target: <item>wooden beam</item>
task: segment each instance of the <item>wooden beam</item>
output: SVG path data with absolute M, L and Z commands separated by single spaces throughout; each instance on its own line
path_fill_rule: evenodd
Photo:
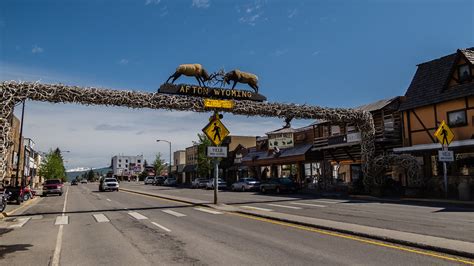
M 347 151 L 347 147 L 343 147 L 344 152 L 345 152 L 352 161 L 355 162 L 355 160 L 348 150 Z
M 419 122 L 422 126 L 424 130 L 430 138 L 431 139 L 433 143 L 437 143 L 436 142 L 433 136 L 432 136 L 427 128 L 419 117 L 413 109 L 413 115 L 414 113 L 415 117 Z
M 336 163 L 340 163 L 339 162 L 334 155 L 331 150 L 332 149 L 328 149 L 329 154 L 330 154 L 334 161 L 336 161 Z

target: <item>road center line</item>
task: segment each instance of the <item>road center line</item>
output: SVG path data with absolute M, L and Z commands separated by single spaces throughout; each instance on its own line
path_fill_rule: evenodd
M 143 220 L 148 219 L 147 217 L 137 212 L 129 212 L 128 214 L 134 218 L 138 220 Z
M 274 211 L 271 209 L 263 208 L 251 206 L 238 206 L 242 208 L 251 209 L 265 211 Z
M 291 204 L 304 206 L 319 207 L 323 208 L 327 206 L 323 205 L 313 204 L 306 203 L 292 202 Z
M 61 224 L 59 227 L 56 243 L 51 265 L 54 266 L 58 266 L 60 261 L 60 256 L 62 244 L 63 229 L 64 225 Z M 69 186 L 66 191 L 63 209 L 62 212 L 62 216 L 64 216 L 66 209 L 67 200 L 68 196 Z
M 68 216 L 57 216 L 55 221 L 55 225 L 64 225 L 68 224 L 69 220 L 68 222 Z
M 161 211 L 171 215 L 178 217 L 183 217 L 187 215 L 171 210 L 168 209 L 164 210 Z
M 266 205 L 272 206 L 284 208 L 293 209 L 303 209 L 300 207 L 288 206 L 284 205 L 274 204 L 268 204 Z
M 204 208 L 197 207 L 193 209 L 195 209 L 195 210 L 208 213 L 213 214 L 222 214 L 222 212 L 220 212 Z
M 165 231 L 170 232 L 171 232 L 171 230 L 155 222 L 153 222 L 151 223 Z

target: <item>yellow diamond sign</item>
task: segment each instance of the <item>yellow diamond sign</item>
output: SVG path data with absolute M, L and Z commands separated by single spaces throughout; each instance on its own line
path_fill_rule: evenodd
M 230 133 L 229 131 L 224 125 L 218 118 L 214 118 L 204 127 L 202 131 L 203 131 L 212 143 L 217 146 L 221 144 L 225 137 L 229 135 Z
M 444 120 L 443 120 L 440 125 L 439 127 L 434 134 L 442 145 L 449 145 L 452 141 L 454 138 L 454 134 L 447 124 L 446 124 Z

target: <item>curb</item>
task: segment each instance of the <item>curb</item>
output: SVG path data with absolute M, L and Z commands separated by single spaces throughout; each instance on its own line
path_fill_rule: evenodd
M 422 244 L 415 242 L 402 240 L 393 238 L 383 237 L 376 235 L 367 234 L 353 231 L 330 227 L 313 224 L 280 218 L 259 214 L 252 213 L 244 211 L 234 211 L 234 212 L 251 216 L 263 218 L 271 220 L 289 223 L 309 227 L 330 231 L 335 232 L 343 233 L 349 235 L 357 236 L 381 241 L 408 246 L 417 248 L 446 254 L 474 259 L 474 253 L 465 252 L 452 249 Z
M 335 232 L 377 240 L 421 249 L 457 256 L 474 259 L 474 253 L 465 252 L 452 249 L 428 245 L 423 244 L 415 242 L 402 240 L 394 238 L 385 237 L 357 232 L 353 231 L 330 227 L 313 224 L 280 218 L 270 216 L 261 214 L 257 214 L 240 210 L 233 211 L 228 211 L 266 219 L 283 222 L 330 231 Z M 207 203 L 197 203 L 193 202 L 166 196 L 158 195 L 150 193 L 133 190 L 125 189 L 121 189 L 121 190 L 129 192 L 148 196 L 170 200 L 193 205 L 198 206 L 202 206 L 209 207 L 215 209 L 222 210 L 211 204 Z
M 382 198 L 365 195 L 348 195 L 349 199 L 355 199 L 371 201 L 387 202 L 404 203 L 419 203 L 444 204 L 448 204 L 453 205 L 457 207 L 472 208 L 474 208 L 474 201 L 463 201 L 451 200 L 435 199 L 413 198 L 402 198 L 396 199 L 386 198 Z
M 24 203 L 13 209 L 8 212 L 4 212 L 0 213 L 0 219 L 2 219 L 6 217 L 8 217 L 12 215 L 19 210 L 28 206 L 39 200 L 39 196 L 37 196 L 32 199 L 29 200 L 25 203 Z

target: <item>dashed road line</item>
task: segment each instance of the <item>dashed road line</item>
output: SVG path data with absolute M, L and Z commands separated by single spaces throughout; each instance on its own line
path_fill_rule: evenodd
M 69 221 L 68 216 L 57 216 L 55 221 L 55 225 L 67 225 Z
M 18 218 L 17 220 L 19 223 L 12 225 L 9 226 L 9 228 L 20 228 L 24 226 L 31 218 L 32 217 L 27 217 L 25 218 Z
M 266 204 L 266 205 L 278 207 L 292 209 L 303 209 L 300 207 L 290 206 L 275 204 Z
M 204 208 L 197 207 L 193 209 L 195 209 L 195 210 L 208 213 L 213 214 L 222 214 L 224 213 L 220 212 Z
M 274 211 L 271 209 L 263 208 L 251 206 L 238 206 L 242 208 L 257 210 L 266 211 Z
M 145 216 L 144 216 L 141 214 L 137 212 L 129 212 L 128 214 L 138 220 L 142 220 L 149 219 Z
M 107 198 L 106 200 L 110 202 L 111 202 L 111 200 Z
M 324 205 L 312 204 L 307 203 L 291 202 L 291 204 L 304 206 L 319 207 L 323 208 L 327 206 Z
M 187 215 L 171 210 L 168 209 L 164 210 L 161 211 L 171 215 L 178 217 L 183 217 Z
M 155 222 L 151 222 L 151 223 L 165 231 L 170 232 L 171 232 L 171 230 Z
M 103 214 L 93 214 L 94 219 L 95 217 L 96 222 L 101 223 L 106 222 L 110 222 L 110 220 Z

